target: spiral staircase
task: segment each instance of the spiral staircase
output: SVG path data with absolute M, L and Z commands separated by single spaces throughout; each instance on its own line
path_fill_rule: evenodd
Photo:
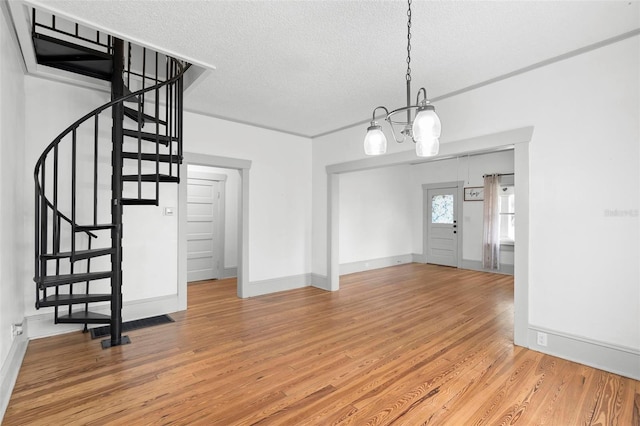
M 125 206 L 158 206 L 161 183 L 179 183 L 182 154 L 182 126 L 183 74 L 189 65 L 178 60 L 140 47 L 97 31 L 75 26 L 61 25 L 55 16 L 38 17 L 34 8 L 32 18 L 32 36 L 38 64 L 111 82 L 111 101 L 91 111 L 70 125 L 45 148 L 35 166 L 35 276 L 36 308 L 52 308 L 55 323 L 84 324 L 84 331 L 91 324 L 109 324 L 110 338 L 102 341 L 103 348 L 130 343 L 128 337 L 122 335 L 122 268 L 123 210 Z

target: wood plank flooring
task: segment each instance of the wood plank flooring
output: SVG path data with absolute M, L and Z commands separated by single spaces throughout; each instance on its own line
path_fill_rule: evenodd
M 331 293 L 311 287 L 243 300 L 236 297 L 235 280 L 208 281 L 189 285 L 189 310 L 171 315 L 177 322 L 129 332 L 133 344 L 104 350 L 86 334 L 80 332 L 31 341 L 3 423 L 7 425 L 146 424 L 272 425 L 640 425 L 640 382 L 512 345 L 513 315 L 513 277 L 420 264 L 411 264 L 343 276 L 340 291 Z

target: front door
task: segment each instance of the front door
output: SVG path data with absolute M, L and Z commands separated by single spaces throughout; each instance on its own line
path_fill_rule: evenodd
M 426 223 L 427 229 L 427 238 L 426 245 L 427 249 L 426 258 L 427 263 L 458 267 L 458 225 L 457 221 L 458 211 L 458 187 L 447 188 L 429 189 L 427 191 L 426 213 L 427 217 Z

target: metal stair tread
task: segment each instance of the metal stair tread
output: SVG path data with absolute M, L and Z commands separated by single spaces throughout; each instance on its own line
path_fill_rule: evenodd
M 182 163 L 182 160 L 180 156 L 176 155 L 161 154 L 156 158 L 156 153 L 140 153 L 140 160 L 145 161 L 156 161 L 157 158 L 159 162 L 168 163 L 170 162 L 175 163 Z M 138 160 L 138 153 L 134 152 L 123 152 L 122 155 L 123 158 L 128 159 Z
M 38 283 L 43 287 L 48 287 L 95 280 L 109 278 L 113 275 L 111 271 L 100 271 L 102 272 L 79 273 L 59 275 L 52 275 L 41 277 Z
M 128 182 L 138 182 L 138 178 L 140 177 L 140 181 L 145 182 L 156 182 L 156 174 L 145 174 L 139 175 L 135 175 L 123 175 L 122 177 L 123 181 Z M 172 176 L 161 174 L 158 177 L 158 181 L 160 182 L 179 183 L 179 178 L 176 176 Z
M 89 323 L 98 324 L 109 324 L 111 319 L 109 315 L 102 314 L 93 312 L 77 311 L 72 313 L 69 315 L 60 316 L 56 319 L 58 323 L 70 323 L 91 324 Z
M 136 139 L 140 138 L 140 139 L 152 142 L 157 142 L 163 145 L 167 146 L 170 140 L 176 142 L 179 140 L 175 137 L 171 137 L 164 135 L 159 135 L 152 133 L 140 131 L 129 129 L 123 129 L 123 135 L 129 137 L 135 138 Z
M 77 233 L 78 232 L 82 232 L 96 230 L 103 230 L 115 228 L 115 224 L 97 224 L 93 225 L 76 225 L 75 229 Z
M 58 295 L 51 295 L 43 299 L 39 300 L 40 307 L 58 306 L 75 304 L 107 301 L 111 301 L 111 294 L 60 294 Z
M 138 120 L 138 110 L 130 107 L 124 106 L 124 112 L 125 116 L 137 122 Z M 156 124 L 156 117 L 144 113 L 140 113 L 140 118 L 142 118 L 142 123 Z M 161 126 L 166 126 L 166 121 L 158 119 L 157 121 Z
M 156 206 L 157 204 L 157 200 L 153 199 L 149 199 L 129 198 L 123 198 L 122 201 L 122 205 L 151 205 Z
M 113 248 L 98 248 L 100 249 L 83 250 L 79 250 L 75 252 L 74 259 L 78 260 L 96 257 L 113 253 Z M 41 258 L 48 259 L 57 259 L 68 258 L 72 257 L 73 252 L 61 252 L 56 254 L 54 253 L 43 254 Z

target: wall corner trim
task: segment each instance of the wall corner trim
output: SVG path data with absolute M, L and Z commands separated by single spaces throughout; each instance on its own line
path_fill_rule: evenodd
M 249 282 L 243 295 L 243 298 L 259 296 L 278 292 L 296 289 L 311 286 L 312 274 L 307 273 L 297 275 L 287 276 L 269 279 Z
M 222 273 L 222 278 L 230 278 L 237 277 L 238 272 L 237 271 L 237 267 L 224 267 Z
M 411 254 L 412 258 L 412 262 L 415 263 L 423 263 L 421 264 L 427 263 L 426 255 L 422 253 L 413 253 Z
M 330 288 L 328 279 L 326 275 L 317 274 L 315 273 L 311 273 L 311 286 L 327 291 L 332 291 L 332 289 Z

